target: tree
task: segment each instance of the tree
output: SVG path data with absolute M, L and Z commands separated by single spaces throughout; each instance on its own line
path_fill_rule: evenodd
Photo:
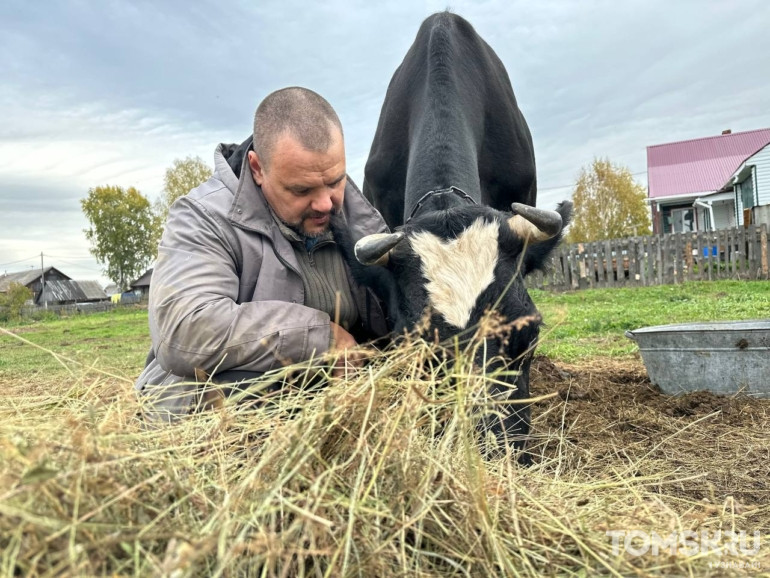
M 103 273 L 123 291 L 127 289 L 131 281 L 143 273 L 155 257 L 160 233 L 160 223 L 158 217 L 153 213 L 149 200 L 133 187 L 124 190 L 122 187 L 105 185 L 90 189 L 87 198 L 81 200 L 82 210 L 92 226 L 84 231 L 92 246 L 90 251 L 99 263 L 106 266 Z
M 160 219 L 161 223 L 165 223 L 170 207 L 176 199 L 187 194 L 191 190 L 210 178 L 212 174 L 211 170 L 198 156 L 194 157 L 188 157 L 183 160 L 175 159 L 172 167 L 166 170 L 164 181 L 164 187 L 161 197 L 155 202 L 155 212 Z
M 0 295 L 0 307 L 5 308 L 8 319 L 16 319 L 20 317 L 22 308 L 28 300 L 33 299 L 33 292 L 27 287 L 17 282 L 11 282 L 6 293 Z
M 568 235 L 568 240 L 573 243 L 650 234 L 649 208 L 646 203 L 646 192 L 643 186 L 633 180 L 631 173 L 626 167 L 612 164 L 608 159 L 595 159 L 590 167 L 582 169 L 573 194 L 574 212 L 573 222 Z

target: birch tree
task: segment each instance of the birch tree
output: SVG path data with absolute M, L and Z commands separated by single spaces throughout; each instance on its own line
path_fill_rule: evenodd
M 582 169 L 573 192 L 574 214 L 567 241 L 574 243 L 651 234 L 649 210 L 645 188 L 634 180 L 628 168 L 611 163 L 608 159 L 595 159 L 591 165 Z

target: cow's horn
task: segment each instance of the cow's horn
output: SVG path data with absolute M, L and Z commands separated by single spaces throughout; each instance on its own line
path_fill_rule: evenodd
M 387 264 L 390 250 L 404 237 L 404 232 L 398 232 L 394 233 L 378 233 L 369 235 L 362 238 L 355 244 L 354 251 L 357 260 L 364 265 L 379 265 L 383 266 Z
M 514 214 L 508 221 L 511 230 L 519 236 L 531 242 L 540 242 L 550 239 L 559 234 L 563 226 L 561 215 L 555 211 L 539 209 L 520 203 L 514 203 L 510 206 Z

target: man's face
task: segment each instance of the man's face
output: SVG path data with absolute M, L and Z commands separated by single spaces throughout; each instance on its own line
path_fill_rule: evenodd
M 333 129 L 334 133 L 331 146 L 324 152 L 310 152 L 289 134 L 280 135 L 273 148 L 267 168 L 254 151 L 249 151 L 248 158 L 254 180 L 261 187 L 266 199 L 279 218 L 300 233 L 309 237 L 316 237 L 328 230 L 331 212 L 342 209 L 346 181 L 344 141 L 338 129 Z

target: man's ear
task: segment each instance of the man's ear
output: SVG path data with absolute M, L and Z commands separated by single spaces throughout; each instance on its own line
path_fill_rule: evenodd
M 250 168 L 254 180 L 258 186 L 262 185 L 264 178 L 264 169 L 263 165 L 255 151 L 248 151 L 248 155 L 247 155 Z

